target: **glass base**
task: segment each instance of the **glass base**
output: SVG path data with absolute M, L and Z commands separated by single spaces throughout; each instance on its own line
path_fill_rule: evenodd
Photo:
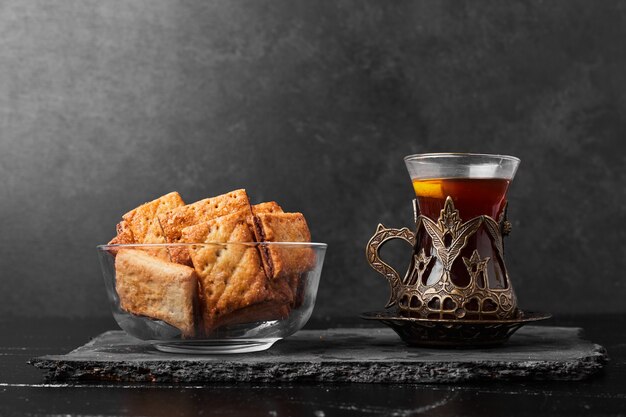
M 219 340 L 194 340 L 170 342 L 157 342 L 153 345 L 158 351 L 169 353 L 192 354 L 209 354 L 213 355 L 220 354 L 228 354 L 247 353 L 263 351 L 268 349 L 277 341 L 282 338 L 272 338 L 270 339 L 241 339 Z

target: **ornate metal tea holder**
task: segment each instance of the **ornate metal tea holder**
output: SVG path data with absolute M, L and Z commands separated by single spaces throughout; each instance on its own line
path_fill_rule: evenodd
M 369 264 L 389 281 L 391 292 L 386 308 L 396 305 L 398 310 L 365 313 L 360 316 L 365 319 L 379 321 L 391 327 L 408 345 L 454 347 L 464 347 L 496 345 L 506 342 L 513 333 L 527 323 L 551 318 L 551 314 L 526 312 L 517 308 L 517 300 L 504 265 L 503 252 L 503 237 L 511 232 L 511 225 L 506 218 L 506 205 L 497 221 L 483 214 L 463 223 L 451 197 L 447 197 L 437 222 L 419 213 L 418 201 L 413 199 L 415 230 L 387 228 L 380 224 L 365 248 Z M 469 283 L 463 286 L 457 285 L 451 277 L 452 266 L 468 243 L 468 239 L 481 229 L 486 231 L 494 249 L 492 256 L 497 259 L 483 258 L 476 248 L 469 257 L 461 257 L 469 278 Z M 380 259 L 379 251 L 383 245 L 393 239 L 401 239 L 409 243 L 414 249 L 411 265 L 403 278 L 390 266 Z M 499 262 L 505 277 L 504 284 L 499 288 L 491 288 L 486 265 L 490 262 Z M 424 275 L 427 270 L 432 274 L 436 264 L 439 277 L 433 282 L 425 282 Z M 417 240 L 420 233 L 427 233 L 430 244 L 423 248 Z

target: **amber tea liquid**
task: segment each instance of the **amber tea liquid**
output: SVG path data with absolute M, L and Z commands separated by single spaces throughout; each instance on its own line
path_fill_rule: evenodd
M 452 197 L 455 206 L 464 222 L 481 215 L 488 215 L 496 221 L 504 205 L 506 192 L 509 185 L 509 180 L 497 178 L 447 178 L 445 179 L 413 179 L 413 185 L 418 201 L 421 214 L 427 216 L 436 222 L 443 208 L 447 195 Z
M 442 178 L 440 179 L 413 179 L 413 185 L 421 214 L 436 222 L 448 195 L 452 198 L 455 208 L 458 210 L 462 223 L 481 215 L 487 215 L 497 221 L 504 207 L 506 200 L 506 194 L 510 181 L 502 178 Z M 472 236 L 468 240 L 467 244 L 453 264 L 451 270 L 451 278 L 454 284 L 460 287 L 468 286 L 470 280 L 468 272 L 462 258 L 469 258 L 476 249 L 482 259 L 489 257 L 487 268 L 488 284 L 490 288 L 507 288 L 508 284 L 505 278 L 503 261 L 498 257 L 487 232 L 481 228 Z M 428 234 L 422 228 L 418 235 L 419 246 L 425 249 L 427 255 L 436 255 Z M 439 278 L 440 270 L 434 262 L 423 276 L 424 284 L 433 285 Z

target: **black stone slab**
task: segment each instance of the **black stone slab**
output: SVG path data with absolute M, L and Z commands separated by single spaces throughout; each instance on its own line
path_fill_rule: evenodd
M 85 345 L 65 355 L 49 355 L 32 359 L 29 363 L 45 371 L 47 380 L 101 380 L 136 382 L 194 382 L 307 381 L 385 383 L 443 383 L 476 380 L 582 380 L 599 371 L 608 359 L 604 347 L 581 339 L 581 328 L 528 326 L 519 330 L 506 345 L 497 348 L 456 350 L 415 348 L 404 345 L 391 329 L 334 329 L 322 331 L 302 331 L 287 339 L 279 342 L 268 351 L 248 354 L 205 356 L 160 353 L 149 344 L 138 340 L 121 331 L 111 331 L 103 333 Z

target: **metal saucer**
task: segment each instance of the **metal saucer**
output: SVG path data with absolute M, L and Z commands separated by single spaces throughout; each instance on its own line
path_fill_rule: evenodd
M 551 318 L 552 314 L 537 312 L 526 312 L 520 310 L 518 317 L 512 319 L 492 320 L 433 319 L 417 318 L 400 316 L 396 312 L 386 311 L 367 312 L 360 315 L 362 319 L 379 321 L 391 327 L 400 337 L 406 343 L 411 346 L 464 348 L 473 347 L 483 347 L 500 345 L 506 342 L 512 334 L 525 324 Z

